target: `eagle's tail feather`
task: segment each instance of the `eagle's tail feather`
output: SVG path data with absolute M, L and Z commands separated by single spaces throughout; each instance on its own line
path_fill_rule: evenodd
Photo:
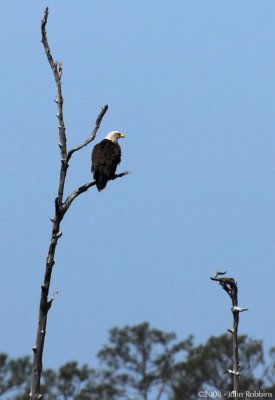
M 106 186 L 108 181 L 107 177 L 100 175 L 102 176 L 95 176 L 96 184 L 98 191 L 102 191 Z

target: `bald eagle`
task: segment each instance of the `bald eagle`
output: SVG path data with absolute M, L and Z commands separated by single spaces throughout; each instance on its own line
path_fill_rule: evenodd
M 96 184 L 98 191 L 103 190 L 106 186 L 107 182 L 112 178 L 116 171 L 117 166 L 121 160 L 121 149 L 117 141 L 119 138 L 123 138 L 126 136 L 124 134 L 118 131 L 110 131 L 107 135 L 102 141 L 94 146 L 92 153 L 92 165 L 91 170 L 93 174 Z

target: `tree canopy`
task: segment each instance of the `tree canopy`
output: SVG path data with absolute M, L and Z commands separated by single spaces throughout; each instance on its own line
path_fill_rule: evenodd
M 191 400 L 198 399 L 198 391 L 209 390 L 227 392 L 232 386 L 230 374 L 225 374 L 232 362 L 231 345 L 231 337 L 226 334 L 216 337 L 211 337 L 203 344 L 195 345 L 192 335 L 183 341 L 178 341 L 174 333 L 167 333 L 151 327 L 147 322 L 134 326 L 116 327 L 110 330 L 108 343 L 98 352 L 99 367 L 92 367 L 87 365 L 79 366 L 77 361 L 68 362 L 61 366 L 58 370 L 46 369 L 42 377 L 42 390 L 45 399 L 50 400 Z M 240 379 L 240 391 L 261 391 L 275 395 L 275 347 L 270 350 L 269 362 L 265 362 L 262 341 L 249 338 L 243 334 L 239 339 L 239 349 L 242 375 Z M 7 354 L 0 354 L 0 399 L 21 400 L 28 398 L 31 370 L 31 362 L 29 356 L 11 360 Z

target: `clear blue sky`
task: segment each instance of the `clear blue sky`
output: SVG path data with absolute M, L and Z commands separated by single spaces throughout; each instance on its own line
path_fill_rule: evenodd
M 110 107 L 96 139 L 101 140 L 109 130 L 119 129 L 128 136 L 121 143 L 123 155 L 120 171 L 131 170 L 132 174 L 109 184 L 104 192 L 98 193 L 94 188 L 76 200 L 62 224 L 63 235 L 58 245 L 50 292 L 60 291 L 49 314 L 45 353 L 45 365 L 54 367 L 73 359 L 94 364 L 96 353 L 107 339 L 107 332 L 112 327 L 149 321 L 153 326 L 166 331 L 175 331 L 181 340 L 194 333 L 197 342 L 205 341 L 209 336 L 222 334 L 231 326 L 230 299 L 209 277 L 217 270 L 225 270 L 239 282 L 239 305 L 248 307 L 249 311 L 241 315 L 240 332 L 265 341 L 267 347 L 274 345 L 275 190 L 275 2 L 267 0 L 139 1 L 116 0 L 48 1 L 3 2 L 1 6 L 1 147 L 1 276 L 0 285 L 1 319 L 0 349 L 14 357 L 30 354 L 35 339 L 39 298 L 51 228 L 50 218 L 53 214 L 53 201 L 56 194 L 59 168 L 58 136 L 53 78 L 40 41 L 40 21 L 47 4 L 50 10 L 47 32 L 54 58 L 63 62 L 64 113 L 69 147 L 79 144 L 88 137 L 100 108 L 107 103 Z M 66 194 L 90 179 L 90 146 L 72 157 L 68 174 Z

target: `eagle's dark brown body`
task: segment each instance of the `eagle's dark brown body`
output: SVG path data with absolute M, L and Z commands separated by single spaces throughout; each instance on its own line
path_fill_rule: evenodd
M 121 160 L 121 149 L 118 143 L 111 140 L 105 138 L 99 143 L 95 145 L 92 154 L 92 170 L 93 176 L 96 182 L 97 189 L 100 191 L 104 189 L 109 179 L 113 177 L 116 171 L 117 166 Z

